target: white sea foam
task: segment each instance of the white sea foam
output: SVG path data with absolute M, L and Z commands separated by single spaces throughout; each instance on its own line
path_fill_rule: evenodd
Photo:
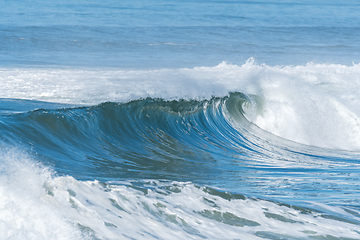
M 47 169 L 35 164 L 26 156 L 13 150 L 2 150 L 1 160 L 0 203 L 0 239 L 128 239 L 200 239 L 204 238 L 215 239 L 262 239 L 262 237 L 292 238 L 321 237 L 338 237 L 359 238 L 358 226 L 355 222 L 360 220 L 356 215 L 350 214 L 340 209 L 324 205 L 321 208 L 334 212 L 347 219 L 346 221 L 332 217 L 322 217 L 323 213 L 306 211 L 302 209 L 293 208 L 265 200 L 237 197 L 229 195 L 189 183 L 152 181 L 130 182 L 123 182 L 116 185 L 106 185 L 96 181 L 78 181 L 69 176 L 56 177 Z
M 52 179 L 51 172 L 35 164 L 24 155 L 14 150 L 5 149 L 1 149 L 0 160 L 0 239 L 13 240 L 38 239 L 39 240 L 46 239 L 85 239 L 80 230 L 76 228 L 74 224 L 63 216 L 62 209 L 57 208 L 57 202 L 50 203 L 51 199 L 46 195 L 43 186 L 48 181 Z
M 255 64 L 253 59 L 249 59 L 246 63 L 240 66 L 222 63 L 214 67 L 199 67 L 191 69 L 184 68 L 179 69 L 136 70 L 100 69 L 56 69 L 52 68 L 14 69 L 0 69 L 0 98 L 7 98 L 31 99 L 54 102 L 91 105 L 107 101 L 125 102 L 136 99 L 149 97 L 169 99 L 205 99 L 214 96 L 225 96 L 230 92 L 236 91 L 259 96 L 262 100 L 262 108 L 255 115 L 248 112 L 248 119 L 261 128 L 276 135 L 299 143 L 327 148 L 350 150 L 360 150 L 360 144 L 360 77 L 360 65 L 347 66 L 332 64 L 316 64 L 310 63 L 303 66 L 271 66 Z

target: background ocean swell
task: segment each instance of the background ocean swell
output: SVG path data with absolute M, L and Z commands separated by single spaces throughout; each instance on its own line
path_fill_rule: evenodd
M 38 0 L 34 1 L 22 0 L 0 2 L 0 61 L 1 66 L 32 66 L 36 65 L 85 66 L 106 67 L 111 66 L 137 68 L 159 68 L 213 66 L 224 60 L 236 64 L 241 64 L 250 57 L 255 57 L 260 61 L 272 65 L 278 64 L 293 65 L 305 64 L 309 61 L 339 63 L 348 65 L 359 60 L 359 1 L 290 1 L 209 1 L 197 0 L 193 1 L 151 0 L 144 1 L 82 0 L 46 1 Z
M 342 65 L 310 64 L 303 66 L 276 66 L 258 65 L 251 60 L 241 66 L 223 63 L 213 68 L 141 70 L 32 69 L 3 69 L 1 73 L 2 90 L 0 129 L 2 144 L 1 182 L 2 200 L 2 229 L 7 239 L 19 239 L 34 236 L 39 239 L 89 238 L 98 239 L 137 238 L 165 238 L 177 231 L 179 239 L 190 238 L 232 239 L 241 237 L 253 239 L 344 237 L 356 240 L 359 236 L 359 162 L 357 134 L 358 124 L 358 65 L 348 67 Z M 46 217 L 39 212 L 54 212 Z M 49 225 L 60 230 L 51 231 Z

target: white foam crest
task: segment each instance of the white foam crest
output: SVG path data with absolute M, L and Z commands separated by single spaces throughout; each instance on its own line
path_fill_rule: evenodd
M 51 172 L 44 168 L 40 167 L 28 160 L 26 155 L 17 152 L 13 149 L 2 150 L 0 157 L 0 239 L 15 240 L 26 240 L 33 239 L 40 240 L 57 239 L 61 240 L 74 239 L 84 239 L 81 232 L 69 221 L 62 215 L 61 210 L 57 208 L 56 204 L 48 204 L 48 197 L 45 192 L 43 186 L 51 177 Z
M 261 96 L 264 100 L 264 104 L 262 113 L 251 120 L 261 128 L 286 139 L 305 144 L 327 148 L 351 150 L 360 150 L 360 115 L 359 106 L 360 65 L 356 65 L 349 67 L 338 65 L 331 65 L 309 64 L 304 66 L 276 68 L 264 67 L 258 77 L 261 88 Z
M 322 213 L 314 212 L 307 212 L 303 209 L 290 208 L 270 201 L 240 197 L 229 199 L 227 193 L 222 193 L 200 187 L 191 183 L 171 182 L 164 182 L 153 180 L 138 182 L 124 182 L 119 185 L 109 185 L 94 181 L 80 181 L 68 176 L 56 177 L 48 170 L 39 165 L 35 164 L 24 155 L 13 150 L 5 150 L 1 156 L 0 180 L 0 229 L 2 239 L 129 239 L 235 239 L 239 237 L 249 239 L 261 239 L 267 236 L 274 236 L 278 238 L 335 237 L 359 238 L 358 225 L 359 218 L 341 209 L 324 205 L 320 208 L 340 214 L 348 220 L 344 220 L 328 217 L 324 218 Z
M 255 64 L 254 59 L 250 59 L 241 66 L 222 63 L 214 67 L 199 67 L 191 69 L 130 70 L 106 69 L 4 69 L 0 70 L 0 98 L 9 98 L 30 99 L 62 103 L 81 104 L 96 104 L 107 101 L 125 102 L 136 99 L 148 97 L 170 99 L 207 99 L 213 96 L 225 96 L 230 92 L 238 91 L 247 94 L 255 94 L 263 100 L 262 109 L 255 114 L 248 114 L 249 120 L 261 128 L 280 137 L 304 144 L 327 148 L 350 150 L 360 150 L 360 72 L 360 65 L 347 66 L 334 64 L 315 64 L 311 63 L 301 66 L 271 66 Z

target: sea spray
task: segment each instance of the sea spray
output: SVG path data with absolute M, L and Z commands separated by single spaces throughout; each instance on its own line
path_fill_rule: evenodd
M 54 179 L 52 171 L 38 163 L 33 161 L 30 157 L 19 149 L 1 146 L 0 152 L 0 174 L 0 239 L 57 239 L 61 240 L 70 239 L 89 239 L 79 230 L 71 219 L 66 218 L 59 206 L 52 198 L 46 190 L 46 185 Z

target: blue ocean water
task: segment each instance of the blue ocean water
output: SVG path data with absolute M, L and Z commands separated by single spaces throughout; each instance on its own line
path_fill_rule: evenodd
M 0 60 L 2 65 L 31 65 L 100 66 L 133 67 L 137 68 L 152 67 L 156 68 L 214 66 L 223 61 L 235 64 L 243 64 L 248 58 L 253 57 L 260 63 L 285 65 L 304 64 L 312 62 L 351 64 L 359 60 L 359 5 L 357 1 L 342 2 L 338 1 L 183 1 L 95 1 L 1 1 L 1 51 Z
M 10 1 L 2 0 L 0 7 L 0 239 L 360 239 L 360 32 L 360 4 L 356 1 L 210 1 L 116 1 L 110 0 Z

